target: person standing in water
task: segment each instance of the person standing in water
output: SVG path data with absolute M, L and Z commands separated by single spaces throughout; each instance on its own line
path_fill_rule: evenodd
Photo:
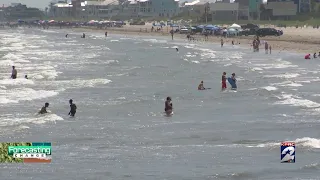
M 221 47 L 223 47 L 224 43 L 223 39 L 221 37 Z
M 265 53 L 268 54 L 269 47 L 267 42 L 265 42 Z
M 269 45 L 269 49 L 270 53 L 270 55 L 272 50 L 271 46 L 272 45 Z
M 25 79 L 28 79 L 28 77 L 29 76 L 25 75 Z
M 227 88 L 226 81 L 227 80 L 226 76 L 226 72 L 223 72 L 222 79 L 222 90 L 225 90 Z
M 47 113 L 47 112 L 46 108 L 49 107 L 49 103 L 45 103 L 45 107 L 44 105 L 38 113 L 39 114 L 43 114 Z
M 85 38 L 86 35 L 85 34 L 84 32 L 81 38 Z
M 75 104 L 74 104 L 72 99 L 69 100 L 70 108 L 70 112 L 67 114 L 70 115 L 72 117 L 74 117 L 76 112 L 76 110 L 77 108 Z
M 105 35 L 106 38 L 108 36 L 108 32 L 106 30 Z
M 165 111 L 167 114 L 171 114 L 173 110 L 173 106 L 171 101 L 171 97 L 167 97 L 166 101 L 165 102 Z
M 66 34 L 65 36 L 67 39 L 68 35 L 68 34 Z
M 16 71 L 15 66 L 12 66 L 12 73 L 11 77 L 12 79 L 16 79 L 17 77 L 17 69 Z

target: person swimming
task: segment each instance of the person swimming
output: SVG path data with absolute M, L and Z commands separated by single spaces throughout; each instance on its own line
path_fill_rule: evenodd
M 226 89 L 227 88 L 226 81 L 227 80 L 226 76 L 226 72 L 223 72 L 222 79 L 222 90 Z
M 167 97 L 166 101 L 165 102 L 165 111 L 167 114 L 171 114 L 173 109 L 173 106 L 171 101 L 171 97 Z
M 25 75 L 25 79 L 28 79 L 27 75 Z
M 39 114 L 43 114 L 47 113 L 47 112 L 46 108 L 49 107 L 49 102 L 48 104 L 46 101 L 45 106 L 44 105 L 38 113 Z
M 205 90 L 204 83 L 203 85 L 204 82 L 202 80 L 201 82 L 198 86 L 198 90 Z
M 67 114 L 70 115 L 72 117 L 74 117 L 76 112 L 77 106 L 74 104 L 72 99 L 69 100 L 70 108 L 70 112 Z
M 15 66 L 12 66 L 12 73 L 11 77 L 12 79 L 16 79 L 17 77 L 17 69 L 16 71 Z
M 177 53 L 179 50 L 177 47 L 176 49 Z

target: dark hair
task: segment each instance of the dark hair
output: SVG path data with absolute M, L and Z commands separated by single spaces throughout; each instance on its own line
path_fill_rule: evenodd
M 73 102 L 72 98 L 71 100 L 70 98 L 69 102 Z
M 47 102 L 46 101 L 45 106 L 49 106 L 49 103 Z
M 171 100 L 171 97 L 167 97 L 167 100 Z

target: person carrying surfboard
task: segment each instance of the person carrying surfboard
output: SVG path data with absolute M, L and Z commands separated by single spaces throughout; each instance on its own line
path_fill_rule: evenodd
M 226 83 L 227 78 L 226 77 L 226 72 L 223 72 L 222 79 L 222 90 L 223 90 L 227 88 Z
M 203 84 L 203 81 L 201 81 L 201 82 L 198 86 L 198 90 L 205 90 L 206 89 Z
M 237 81 L 235 77 L 235 73 L 232 73 L 231 79 L 233 80 L 233 81 L 236 89 L 236 81 Z M 233 86 L 233 88 L 234 88 L 234 87 Z

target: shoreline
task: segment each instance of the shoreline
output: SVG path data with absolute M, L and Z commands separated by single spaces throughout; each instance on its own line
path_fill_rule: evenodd
M 283 51 L 287 51 L 295 53 L 309 53 L 311 54 L 320 52 L 320 30 L 315 29 L 285 28 L 280 29 L 284 31 L 284 35 L 277 37 L 273 36 L 263 37 L 260 38 L 261 42 L 267 41 L 269 45 L 271 45 L 273 51 L 275 50 L 280 52 Z M 110 34 L 125 35 L 132 35 L 155 36 L 162 37 L 166 36 L 172 39 L 168 28 L 163 28 L 163 30 L 159 32 L 151 32 L 145 26 L 139 27 L 121 28 L 115 28 L 99 29 L 95 27 L 88 27 L 72 28 L 72 31 L 78 32 L 89 31 L 101 32 L 103 34 L 107 31 L 109 36 Z M 223 38 L 225 44 L 231 44 L 232 40 L 234 41 L 235 45 L 239 45 L 243 47 L 252 48 L 251 45 L 254 36 L 241 36 L 237 37 Z M 220 44 L 221 36 L 209 36 L 207 41 L 204 40 L 204 36 L 200 35 L 192 35 L 198 41 L 209 43 L 216 43 Z M 185 39 L 187 41 L 186 34 L 182 34 L 174 33 L 174 39 L 176 38 L 181 40 Z M 260 45 L 260 50 L 264 50 L 264 44 Z M 303 33 L 299 33 L 302 31 Z

